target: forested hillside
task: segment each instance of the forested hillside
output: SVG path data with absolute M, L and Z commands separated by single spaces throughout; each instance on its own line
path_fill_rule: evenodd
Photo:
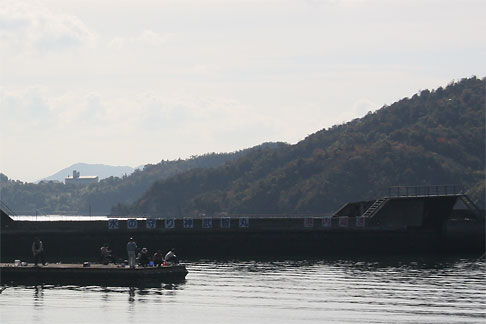
M 135 170 L 131 175 L 120 178 L 112 177 L 102 180 L 98 183 L 87 186 L 82 186 L 60 183 L 41 183 L 37 184 L 11 180 L 7 176 L 0 173 L 0 199 L 18 214 L 64 214 L 86 215 L 90 213 L 102 215 L 110 212 L 112 206 L 122 203 L 131 203 L 141 196 L 155 181 L 168 178 L 177 174 L 193 169 L 213 168 L 223 165 L 229 161 L 239 158 L 253 151 L 271 147 L 278 148 L 289 145 L 282 143 L 265 143 L 252 148 L 230 153 L 212 153 L 199 156 L 194 156 L 186 160 L 164 161 L 153 165 L 149 164 L 144 166 L 143 170 Z
M 347 201 L 377 198 L 388 186 L 405 185 L 425 185 L 462 184 L 468 188 L 468 193 L 479 204 L 484 206 L 485 187 L 485 80 L 472 77 L 432 91 L 426 90 L 348 123 L 323 130 L 309 136 L 295 145 L 274 149 L 255 151 L 216 169 L 192 170 L 156 183 L 133 205 L 119 205 L 113 208 L 112 214 L 133 214 L 175 215 L 203 212 L 274 213 L 331 212 Z

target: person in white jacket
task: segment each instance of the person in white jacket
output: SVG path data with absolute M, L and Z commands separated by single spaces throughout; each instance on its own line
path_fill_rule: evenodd
M 178 264 L 178 260 L 176 255 L 175 254 L 175 249 L 173 248 L 165 255 L 165 259 L 164 259 L 166 264 Z

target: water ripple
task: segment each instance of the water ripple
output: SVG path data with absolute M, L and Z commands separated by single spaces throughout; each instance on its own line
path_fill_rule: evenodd
M 178 321 L 184 323 L 198 323 L 202 321 L 213 323 L 385 323 L 473 323 L 486 322 L 486 276 L 484 260 L 447 258 L 413 260 L 395 259 L 273 260 L 248 260 L 238 261 L 199 260 L 186 263 L 189 273 L 185 283 L 162 285 L 158 288 L 145 289 L 91 286 L 87 287 L 71 286 L 7 287 L 0 296 L 1 323 L 65 323 L 66 318 L 83 318 L 78 323 L 93 322 L 110 322 L 123 323 L 155 321 Z

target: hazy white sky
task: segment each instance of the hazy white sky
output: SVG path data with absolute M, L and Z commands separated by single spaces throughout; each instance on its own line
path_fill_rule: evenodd
M 356 118 L 423 89 L 447 85 L 450 81 L 472 76 L 486 77 L 486 1 L 415 0 L 397 1 L 324 0 L 254 1 L 250 0 L 98 1 L 82 0 L 10 1 L 0 0 L 0 107 L 1 111 L 0 144 L 0 171 L 10 178 L 25 181 L 39 180 L 77 162 L 135 166 L 210 152 L 234 151 L 269 141 L 283 141 L 294 143 L 321 129 Z

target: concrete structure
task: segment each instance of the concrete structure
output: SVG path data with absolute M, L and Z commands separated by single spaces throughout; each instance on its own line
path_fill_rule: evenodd
M 143 267 L 132 269 L 115 265 L 89 264 L 88 268 L 81 264 L 50 264 L 46 266 L 35 267 L 31 265 L 25 266 L 16 266 L 13 264 L 0 264 L 0 280 L 1 284 L 19 284 L 28 285 L 51 284 L 63 284 L 115 286 L 159 287 L 161 283 L 169 283 L 183 281 L 188 272 L 184 265 L 174 265 L 158 267 Z
M 99 179 L 98 176 L 80 176 L 80 172 L 73 170 L 73 175 L 65 178 L 65 184 L 87 185 L 88 185 L 92 183 L 98 183 Z
M 56 260 L 77 257 L 81 260 L 94 260 L 98 257 L 100 245 L 108 242 L 115 256 L 126 258 L 126 242 L 133 236 L 139 246 L 147 247 L 151 253 L 159 249 L 165 252 L 174 246 L 180 255 L 186 257 L 198 257 L 221 256 L 226 257 L 249 256 L 297 256 L 310 255 L 317 256 L 351 254 L 357 255 L 383 253 L 399 254 L 442 253 L 483 253 L 485 248 L 485 225 L 484 212 L 469 211 L 466 217 L 458 219 L 453 216 L 453 207 L 458 200 L 466 198 L 462 194 L 404 197 L 386 197 L 373 201 L 349 203 L 332 215 L 237 215 L 172 218 L 108 218 L 104 220 L 80 221 L 23 221 L 10 219 L 7 214 L 3 215 L 1 238 L 1 259 L 10 262 L 15 259 L 32 259 L 30 251 L 34 237 L 40 237 L 47 249 L 47 259 L 52 258 Z

